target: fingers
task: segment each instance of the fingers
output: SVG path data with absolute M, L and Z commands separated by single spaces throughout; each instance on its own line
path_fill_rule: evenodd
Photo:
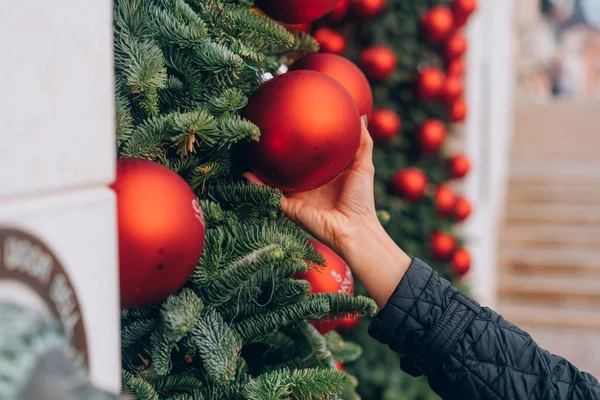
M 371 170 L 373 169 L 373 141 L 369 133 L 365 122 L 367 118 L 361 118 L 361 132 L 360 145 L 355 157 L 354 164 L 355 168 Z

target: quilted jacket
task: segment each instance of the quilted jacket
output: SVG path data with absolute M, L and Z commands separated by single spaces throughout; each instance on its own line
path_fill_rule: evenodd
M 400 354 L 402 369 L 413 376 L 426 375 L 431 388 L 444 399 L 524 400 L 600 399 L 600 385 L 594 377 L 577 369 L 567 361 L 540 348 L 527 333 L 505 320 L 491 309 L 483 307 L 454 288 L 420 260 L 414 259 L 406 274 L 384 308 L 373 321 L 370 330 L 372 336 Z

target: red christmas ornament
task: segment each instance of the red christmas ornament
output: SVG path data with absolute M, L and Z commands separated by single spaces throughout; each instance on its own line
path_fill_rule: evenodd
M 471 167 L 469 159 L 463 154 L 454 156 L 450 159 L 449 163 L 450 173 L 453 178 L 462 178 L 467 175 Z
M 464 60 L 465 59 L 459 58 L 450 62 L 447 67 L 447 75 L 450 76 L 463 76 L 465 73 L 466 68 Z
M 329 28 L 325 27 L 321 27 L 314 32 L 313 36 L 315 40 L 319 43 L 321 52 L 337 54 L 341 54 L 345 50 L 346 44 L 345 38 L 338 32 Z
M 414 168 L 407 168 L 396 173 L 392 179 L 392 185 L 396 193 L 412 201 L 418 201 L 424 196 L 428 181 L 426 176 L 420 169 L 412 167 Z
M 386 4 L 385 0 L 351 0 L 351 9 L 354 15 L 362 19 L 370 19 L 374 18 L 380 14 L 384 9 Z
M 436 207 L 438 214 L 444 216 L 449 214 L 453 212 L 455 208 L 456 201 L 456 196 L 451 188 L 447 185 L 442 184 L 438 186 L 436 190 L 434 198 L 435 198 Z
M 368 78 L 374 80 L 384 80 L 390 77 L 395 71 L 397 64 L 397 58 L 393 50 L 385 46 L 372 46 L 363 51 L 360 57 L 360 65 Z
M 468 106 L 466 100 L 462 98 L 458 98 L 450 106 L 449 117 L 452 122 L 462 122 L 466 119 L 468 112 Z
M 424 122 L 419 128 L 418 139 L 420 147 L 424 152 L 431 152 L 438 151 L 442 146 L 447 135 L 447 131 L 442 121 L 431 119 Z
M 426 100 L 430 100 L 434 99 L 438 97 L 443 87 L 445 80 L 444 74 L 440 70 L 436 68 L 426 68 L 418 75 L 417 86 L 417 91 L 421 99 Z
M 337 327 L 337 330 L 343 332 L 350 332 L 357 328 L 360 323 L 360 316 L 356 315 L 352 315 L 354 316 L 348 316 L 343 318 L 339 320 L 339 323 Z
M 366 77 L 360 69 L 348 59 L 337 55 L 320 53 L 322 54 L 311 54 L 294 63 L 291 68 L 293 70 L 310 70 L 320 72 L 330 76 L 344 86 L 352 96 L 358 107 L 360 115 L 367 115 L 368 119 L 371 118 L 373 103 L 373 97 L 370 85 Z
M 287 0 L 283 2 L 280 0 L 256 0 L 255 4 L 268 15 L 277 20 L 287 23 L 296 24 L 315 20 L 323 16 L 329 12 L 338 4 L 340 0 Z
M 468 48 L 468 42 L 465 36 L 459 33 L 455 33 L 447 40 L 445 44 L 444 53 L 445 59 L 449 62 L 458 58 L 464 55 Z
M 471 14 L 477 9 L 477 0 L 454 0 L 452 7 L 452 11 L 455 21 L 457 27 L 463 26 L 466 22 Z
M 471 258 L 470 254 L 467 250 L 463 248 L 458 248 L 454 253 L 452 257 L 452 268 L 455 274 L 459 277 L 466 275 L 470 269 L 471 265 Z
M 311 190 L 327 183 L 344 171 L 353 160 L 359 145 L 361 132 L 360 115 L 352 97 L 342 85 L 332 78 L 322 73 L 312 71 L 300 70 L 285 73 L 266 82 L 252 95 L 242 114 L 261 129 L 261 140 L 250 145 L 249 154 L 249 161 L 254 173 L 267 184 L 278 188 L 285 192 L 298 192 Z
M 467 219 L 471 215 L 472 211 L 472 205 L 467 199 L 463 197 L 459 197 L 456 201 L 454 208 L 454 212 L 456 217 L 459 221 L 463 221 Z
M 452 12 L 448 9 L 444 7 L 436 7 L 427 11 L 421 18 L 421 25 L 426 36 L 430 42 L 437 43 L 443 42 L 452 32 L 455 26 Z
M 341 0 L 335 7 L 333 10 L 326 15 L 326 21 L 331 24 L 338 24 L 344 21 L 347 15 L 349 7 L 349 0 Z
M 197 197 L 185 181 L 173 171 L 155 162 L 138 159 L 127 158 L 117 160 L 117 179 L 111 186 L 117 195 L 119 252 L 120 290 L 122 308 L 137 308 L 151 305 L 163 300 L 183 286 L 195 268 L 202 253 L 205 233 L 203 214 Z
M 447 260 L 452 256 L 456 246 L 456 241 L 454 237 L 444 232 L 440 231 L 433 232 L 431 239 L 431 247 L 433 256 L 438 259 L 443 260 Z
M 325 269 L 313 269 L 309 270 L 305 273 L 300 273 L 295 276 L 299 279 L 307 280 L 311 285 L 311 293 L 340 293 L 354 295 L 354 280 L 350 269 L 344 260 L 328 247 L 321 243 L 314 240 L 309 241 L 318 253 L 319 252 L 326 260 Z M 313 324 L 320 333 L 324 334 L 334 329 L 339 325 L 340 320 L 327 320 L 323 321 L 315 321 Z
M 440 100 L 449 105 L 452 106 L 456 100 L 458 100 L 464 93 L 464 86 L 461 78 L 456 76 L 448 76 L 445 80 L 442 89 L 440 93 Z
M 401 121 L 397 114 L 393 110 L 380 108 L 375 110 L 374 109 L 372 118 L 369 122 L 369 132 L 374 141 L 379 142 L 384 142 L 389 141 L 398 135 L 401 125 Z
M 293 24 L 289 24 L 281 23 L 286 29 L 291 30 L 302 31 L 300 32 L 310 33 L 312 27 L 311 23 L 307 22 L 305 23 Z

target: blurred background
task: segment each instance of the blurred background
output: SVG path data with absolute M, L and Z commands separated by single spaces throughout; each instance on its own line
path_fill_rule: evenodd
M 480 71 L 470 84 L 470 103 L 478 109 L 466 128 L 466 141 L 470 153 L 479 160 L 477 172 L 467 185 L 481 210 L 467 228 L 478 262 L 471 281 L 479 298 L 497 308 L 505 317 L 531 333 L 538 343 L 550 351 L 564 356 L 580 368 L 599 377 L 600 367 L 600 236 L 600 0 L 516 0 L 512 1 L 484 0 L 478 20 L 471 29 L 470 37 L 477 42 L 469 57 L 471 65 L 477 65 Z

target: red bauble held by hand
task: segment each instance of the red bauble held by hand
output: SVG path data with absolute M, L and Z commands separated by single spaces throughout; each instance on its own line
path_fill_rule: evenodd
M 252 96 L 243 112 L 244 116 L 257 125 L 261 130 L 260 142 L 250 144 L 246 151 L 252 171 L 264 182 L 285 192 L 299 192 L 312 190 L 325 184 L 334 179 L 350 165 L 359 147 L 361 131 L 360 113 L 352 97 L 342 85 L 332 78 L 322 73 L 304 70 L 298 70 L 285 73 L 263 84 Z
M 373 111 L 373 115 L 369 123 L 369 132 L 373 140 L 377 142 L 386 142 L 391 140 L 397 136 L 401 127 L 401 121 L 397 114 L 393 110 L 380 108 Z
M 417 90 L 419 97 L 423 100 L 432 100 L 438 98 L 444 85 L 445 79 L 444 75 L 439 69 L 435 68 L 426 68 L 422 70 L 417 79 Z
M 450 214 L 454 211 L 456 202 L 456 196 L 451 188 L 447 185 L 442 184 L 437 187 L 434 197 L 436 205 L 436 209 L 439 215 L 445 216 Z
M 121 303 L 122 308 L 136 308 L 151 305 L 163 300 L 182 287 L 196 267 L 203 249 L 205 230 L 203 215 L 197 198 L 186 182 L 173 171 L 155 162 L 138 159 L 118 159 L 117 164 L 117 178 L 112 187 L 117 195 L 118 222 L 120 287 Z
M 392 185 L 395 192 L 407 199 L 413 201 L 419 201 L 424 195 L 427 187 L 428 181 L 427 177 L 420 169 L 412 167 L 397 172 L 392 179 Z
M 332 10 L 341 0 L 287 0 L 283 1 L 279 0 L 256 0 L 255 4 L 269 16 L 284 23 L 295 24 L 313 21 L 323 16 Z
M 295 278 L 307 280 L 311 285 L 311 293 L 338 293 L 354 295 L 354 280 L 350 269 L 344 260 L 328 247 L 318 241 L 312 240 L 310 242 L 317 252 L 319 252 L 325 259 L 325 269 L 312 269 L 304 273 L 297 274 Z M 322 335 L 334 329 L 339 325 L 340 320 L 335 320 L 315 321 L 313 324 Z
M 369 79 L 377 81 L 388 79 L 396 70 L 398 60 L 393 50 L 385 46 L 372 46 L 363 51 L 360 57 L 360 65 L 365 74 Z
M 421 25 L 424 33 L 428 40 L 433 43 L 441 43 L 451 34 L 455 26 L 454 23 L 454 18 L 452 12 L 448 9 L 444 7 L 436 7 L 427 11 L 421 18 Z
M 320 27 L 313 35 L 314 39 L 319 43 L 321 52 L 327 53 L 338 54 L 342 54 L 346 47 L 346 41 L 344 37 L 339 33 L 334 30 L 326 27 Z
M 445 141 L 447 135 L 447 131 L 445 126 L 440 120 L 431 119 L 426 121 L 420 126 L 418 134 L 418 139 L 421 150 L 425 152 L 432 152 L 440 150 Z
M 296 62 L 291 66 L 291 70 L 310 70 L 323 73 L 331 77 L 340 83 L 352 96 L 358 107 L 360 115 L 366 115 L 370 121 L 373 105 L 373 97 L 370 84 L 360 68 L 346 58 L 338 55 L 321 53 L 308 55 Z
M 451 235 L 441 231 L 435 231 L 431 238 L 431 245 L 432 255 L 437 259 L 442 260 L 446 260 L 450 258 L 453 254 L 456 246 L 456 239 Z
M 469 252 L 465 248 L 460 248 L 455 251 L 452 257 L 452 261 L 451 265 L 454 272 L 458 277 L 462 277 L 468 273 L 470 269 L 471 265 L 471 257 Z

